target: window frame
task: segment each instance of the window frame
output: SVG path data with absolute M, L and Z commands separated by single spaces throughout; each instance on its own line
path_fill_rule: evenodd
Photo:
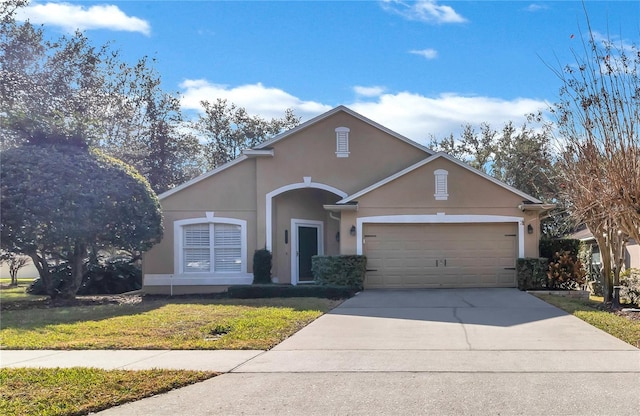
M 187 276 L 239 276 L 247 274 L 247 246 L 246 221 L 232 218 L 218 217 L 212 215 L 208 215 L 204 218 L 194 218 L 174 221 L 174 275 Z M 214 229 L 216 224 L 224 224 L 240 226 L 240 252 L 241 266 L 239 271 L 215 271 L 215 249 L 216 245 L 214 237 Z M 209 247 L 210 267 L 210 271 L 186 271 L 184 262 L 185 260 L 185 226 L 194 225 L 203 225 L 206 224 L 209 226 Z

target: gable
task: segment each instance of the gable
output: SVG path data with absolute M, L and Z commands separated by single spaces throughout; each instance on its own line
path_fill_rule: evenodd
M 392 207 L 416 208 L 421 207 L 446 208 L 459 208 L 474 207 L 481 208 L 516 207 L 524 201 L 535 203 L 541 203 L 537 199 L 513 188 L 487 175 L 472 168 L 460 161 L 444 153 L 438 153 L 344 199 L 338 203 L 358 202 L 359 206 Z M 441 187 L 444 180 L 444 189 L 437 190 L 437 186 Z
M 333 186 L 349 194 L 363 188 L 423 159 L 431 153 L 421 147 L 400 139 L 386 131 L 359 118 L 346 111 L 337 111 L 272 142 L 268 148 L 272 150 L 274 157 L 258 159 L 259 185 L 258 189 L 267 192 L 292 183 L 301 183 L 304 177 L 311 177 L 313 182 Z M 341 146 L 340 138 L 348 137 L 348 148 Z

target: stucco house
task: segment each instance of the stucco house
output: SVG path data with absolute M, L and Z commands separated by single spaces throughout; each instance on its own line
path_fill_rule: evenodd
M 228 285 L 252 283 L 252 258 L 255 250 L 265 248 L 273 253 L 273 282 L 297 285 L 313 281 L 310 269 L 312 255 L 364 254 L 368 257 L 365 288 L 500 287 L 516 287 L 515 266 L 517 257 L 538 257 L 539 215 L 549 208 L 540 201 L 491 177 L 444 153 L 437 153 L 341 105 L 247 151 L 235 160 L 160 195 L 165 224 L 165 238 L 145 254 L 143 264 L 144 290 L 149 293 L 204 293 L 224 290 Z

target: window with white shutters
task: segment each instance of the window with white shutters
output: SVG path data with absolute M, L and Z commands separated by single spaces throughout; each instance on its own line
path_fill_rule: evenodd
M 242 264 L 241 253 L 241 233 L 240 226 L 232 224 L 225 224 L 220 223 L 212 225 L 214 230 L 214 272 L 240 272 Z
M 448 171 L 440 169 L 434 171 L 435 179 L 435 192 L 434 196 L 436 200 L 448 200 L 448 185 L 447 183 Z
M 184 253 L 183 272 L 188 273 L 210 272 L 217 273 L 233 273 L 242 271 L 242 244 L 241 229 L 240 225 L 221 223 L 190 224 L 183 226 L 183 247 Z
M 349 150 L 349 135 L 350 129 L 346 127 L 339 127 L 335 129 L 336 135 L 336 153 L 337 157 L 342 157 L 340 158 L 348 157 L 350 153 Z
M 184 272 L 206 272 L 210 271 L 210 266 L 211 250 L 209 224 L 196 224 L 183 227 L 184 237 Z

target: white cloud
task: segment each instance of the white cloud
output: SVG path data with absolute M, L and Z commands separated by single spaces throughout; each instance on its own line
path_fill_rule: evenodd
M 351 109 L 395 131 L 423 144 L 427 144 L 431 137 L 442 138 L 452 134 L 457 137 L 462 130 L 462 125 L 469 124 L 477 126 L 484 122 L 488 123 L 495 128 L 501 128 L 505 122 L 512 121 L 518 125 L 526 120 L 526 115 L 548 108 L 548 104 L 543 101 L 524 98 L 509 100 L 491 97 L 467 96 L 452 93 L 442 94 L 435 97 L 427 97 L 419 94 L 408 92 L 402 92 L 395 94 L 386 94 L 382 95 L 372 102 L 358 102 L 346 105 Z
M 226 99 L 230 102 L 244 108 L 251 114 L 259 115 L 266 118 L 278 118 L 283 116 L 285 109 L 290 108 L 294 109 L 294 114 L 306 120 L 332 108 L 331 106 L 312 101 L 304 101 L 280 89 L 267 87 L 260 83 L 244 85 L 233 87 L 211 83 L 205 80 L 186 80 L 179 85 L 183 90 L 182 107 L 189 110 L 201 110 L 200 101 L 207 100 L 212 102 L 219 98 Z
M 536 12 L 542 10 L 546 10 L 550 8 L 546 5 L 534 3 L 530 4 L 530 6 L 529 4 L 525 10 L 531 12 Z
M 517 124 L 524 123 L 527 114 L 548 109 L 548 104 L 544 101 L 525 98 L 507 100 L 493 97 L 467 96 L 451 93 L 430 97 L 411 92 L 385 93 L 383 87 L 366 87 L 358 86 L 353 89 L 359 97 L 352 103 L 341 103 L 357 112 L 409 138 L 424 144 L 428 143 L 432 137 L 440 139 L 452 134 L 457 137 L 462 130 L 462 126 L 468 123 L 478 126 L 485 121 L 498 130 L 505 122 L 512 121 Z M 290 108 L 305 121 L 333 108 L 335 105 L 303 100 L 277 88 L 266 87 L 259 83 L 232 87 L 215 84 L 205 80 L 186 80 L 180 85 L 184 95 L 182 102 L 183 108 L 187 110 L 201 110 L 200 101 L 205 100 L 213 101 L 219 98 L 223 98 L 234 104 L 246 108 L 249 113 L 259 115 L 266 118 L 281 117 L 285 109 Z
M 429 49 L 417 50 L 410 50 L 409 53 L 421 56 L 429 60 L 437 58 L 438 54 L 438 52 L 434 49 L 427 48 Z
M 450 6 L 439 5 L 437 0 L 420 0 L 416 1 L 390 0 L 382 0 L 381 4 L 383 9 L 389 12 L 397 14 L 407 19 L 420 21 L 428 23 L 442 24 L 443 23 L 463 23 L 468 20 L 460 15 Z
M 354 92 L 359 96 L 366 97 L 375 97 L 381 95 L 385 90 L 385 88 L 380 86 L 371 86 L 367 87 L 363 86 L 356 86 L 354 87 L 353 88 Z
M 57 26 L 66 31 L 103 29 L 117 31 L 138 32 L 148 36 L 151 31 L 150 24 L 145 20 L 135 17 L 128 16 L 115 5 L 98 5 L 87 7 L 65 3 L 46 3 L 44 4 L 33 4 L 19 10 L 16 17 L 20 20 L 28 20 L 34 24 L 41 24 Z

